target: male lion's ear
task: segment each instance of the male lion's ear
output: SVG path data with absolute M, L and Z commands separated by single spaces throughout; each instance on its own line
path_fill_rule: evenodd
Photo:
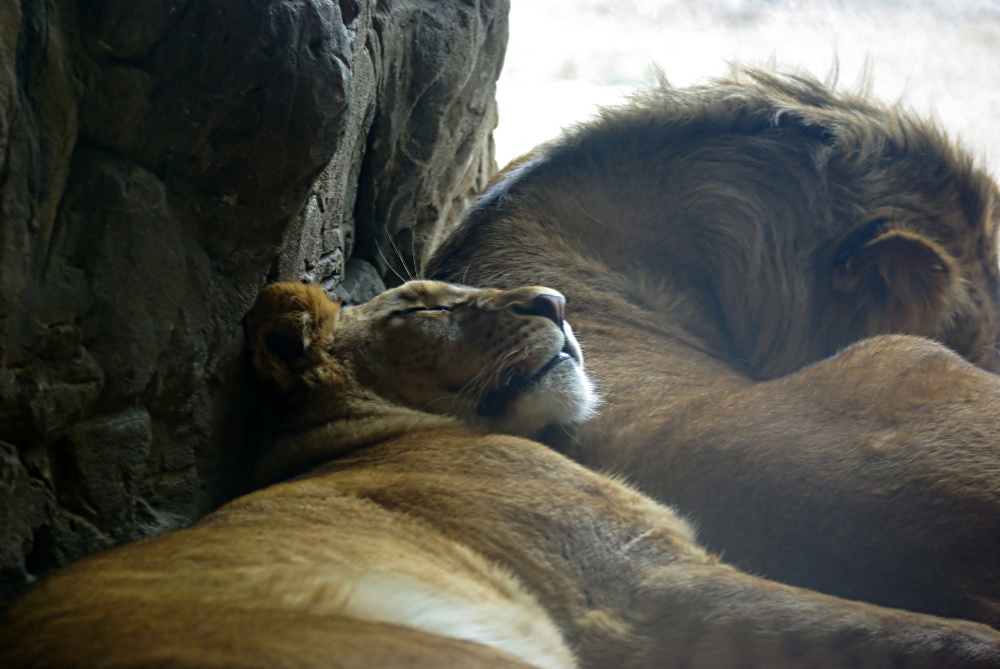
M 272 380 L 282 391 L 290 391 L 300 384 L 304 373 L 323 361 L 325 352 L 333 342 L 341 305 L 334 301 L 318 286 L 284 281 L 265 287 L 247 318 L 247 329 L 252 363 L 261 378 Z
M 948 314 L 959 278 L 956 260 L 936 242 L 885 217 L 881 217 L 864 224 L 843 242 L 836 256 L 832 285 L 840 292 L 854 294 L 870 313 L 871 334 L 882 332 L 902 332 L 914 334 L 931 334 Z

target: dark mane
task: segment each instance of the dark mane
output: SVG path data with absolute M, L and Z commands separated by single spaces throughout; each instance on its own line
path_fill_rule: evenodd
M 515 219 L 523 226 L 556 238 L 564 253 L 578 256 L 581 277 L 605 288 L 615 275 L 665 277 L 680 292 L 707 306 L 689 326 L 718 357 L 743 364 L 750 375 L 767 379 L 821 358 L 872 332 L 871 303 L 839 297 L 825 279 L 843 259 L 843 246 L 876 210 L 904 211 L 909 225 L 959 258 L 971 253 L 946 241 L 972 234 L 981 254 L 995 241 L 994 186 L 988 177 L 933 124 L 859 95 L 835 92 L 805 75 L 782 75 L 742 68 L 728 78 L 685 90 L 662 85 L 638 95 L 625 105 L 604 109 L 596 119 L 577 126 L 535 151 L 529 160 L 500 176 L 430 263 L 429 276 L 462 278 L 477 247 L 496 248 L 488 260 L 477 258 L 475 276 L 505 286 L 523 282 L 562 285 L 557 274 L 517 272 L 516 267 L 538 250 L 529 243 L 497 238 L 490 230 L 498 219 Z M 620 261 L 601 269 L 592 252 L 596 245 L 611 249 Z M 628 240 L 612 231 L 628 228 Z

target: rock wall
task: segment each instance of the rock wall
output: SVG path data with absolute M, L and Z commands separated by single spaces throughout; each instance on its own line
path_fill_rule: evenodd
M 359 300 L 380 289 L 383 272 L 418 270 L 431 245 L 451 226 L 494 171 L 491 131 L 496 121 L 494 93 L 506 43 L 508 0 L 0 0 L 0 604 L 36 577 L 87 553 L 190 523 L 244 486 L 253 399 L 243 353 L 242 319 L 264 282 L 284 276 L 315 280 L 345 298 Z

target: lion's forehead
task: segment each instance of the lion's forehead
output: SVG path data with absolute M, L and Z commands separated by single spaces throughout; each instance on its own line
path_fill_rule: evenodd
M 414 280 L 406 283 L 384 293 L 371 303 L 373 310 L 390 310 L 394 308 L 417 306 L 427 307 L 468 305 L 478 307 L 500 307 L 541 294 L 560 295 L 559 291 L 543 286 L 525 286 L 507 290 L 491 288 L 480 288 L 444 282 L 427 280 Z
M 385 294 L 387 305 L 396 304 L 406 306 L 412 305 L 433 306 L 449 306 L 472 298 L 485 297 L 492 293 L 501 292 L 493 290 L 476 288 L 444 282 L 424 280 L 409 281 Z

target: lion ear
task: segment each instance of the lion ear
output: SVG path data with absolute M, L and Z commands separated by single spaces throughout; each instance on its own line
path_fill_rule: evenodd
M 880 218 L 864 224 L 845 240 L 837 252 L 832 284 L 837 291 L 856 295 L 866 308 L 873 311 L 871 320 L 874 330 L 925 334 L 936 328 L 947 314 L 959 278 L 956 260 L 936 242 L 895 222 Z
M 266 286 L 247 318 L 248 335 L 252 362 L 261 378 L 273 380 L 282 391 L 290 391 L 300 384 L 304 373 L 324 360 L 325 351 L 333 344 L 339 318 L 340 302 L 332 301 L 321 287 L 300 283 L 284 282 Z

